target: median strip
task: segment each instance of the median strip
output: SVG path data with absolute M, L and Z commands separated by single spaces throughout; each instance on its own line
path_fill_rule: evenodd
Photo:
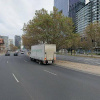
M 54 63 L 58 66 L 71 69 L 84 72 L 91 74 L 90 73 L 94 75 L 100 76 L 100 66 L 91 65 L 87 64 L 77 63 L 68 61 L 56 60 L 56 63 Z M 98 64 L 99 64 L 99 63 L 98 62 Z
M 46 72 L 56 76 L 57 74 L 50 72 L 46 70 L 43 70 Z
M 17 82 L 19 82 L 15 75 L 12 73 L 13 76 Z

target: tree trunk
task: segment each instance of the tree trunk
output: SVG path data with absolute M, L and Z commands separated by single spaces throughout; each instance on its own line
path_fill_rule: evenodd
M 74 56 L 75 54 L 75 48 L 74 50 Z
M 72 46 L 71 48 L 71 56 L 72 54 Z
M 93 48 L 91 48 L 91 56 L 93 56 Z

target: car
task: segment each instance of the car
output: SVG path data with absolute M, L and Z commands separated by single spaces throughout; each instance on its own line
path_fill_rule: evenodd
M 24 51 L 21 51 L 21 54 L 24 54 Z
M 16 52 L 15 51 L 14 56 L 18 56 L 18 52 Z
M 5 56 L 10 56 L 10 53 L 8 52 L 6 52 Z

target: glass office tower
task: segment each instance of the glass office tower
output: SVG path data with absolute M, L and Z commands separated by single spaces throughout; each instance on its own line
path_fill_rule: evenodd
M 15 35 L 15 46 L 20 48 L 21 46 L 21 36 Z
M 54 6 L 59 9 L 57 10 L 62 12 L 64 16 L 68 16 L 69 12 L 69 0 L 54 0 Z
M 76 17 L 76 28 L 77 32 L 82 34 L 87 26 L 88 25 L 91 23 L 96 22 L 100 22 L 100 0 L 90 0 L 90 2 L 89 3 L 84 6 L 86 7 L 84 7 L 79 11 L 77 12 Z
M 75 25 L 76 23 L 76 15 L 77 11 L 78 11 L 85 6 L 85 0 L 69 0 L 69 17 L 71 17 L 74 23 Z
M 92 2 L 91 7 L 91 14 L 92 14 L 91 18 L 91 22 L 100 21 L 100 0 L 90 0 L 91 4 Z
M 81 34 L 82 34 L 87 26 L 88 25 L 90 24 L 91 20 L 91 2 L 88 3 L 84 6 L 86 7 L 84 7 L 79 11 L 77 12 L 76 17 L 76 31 Z
M 71 6 L 79 2 L 85 3 L 85 0 L 69 0 L 69 6 Z

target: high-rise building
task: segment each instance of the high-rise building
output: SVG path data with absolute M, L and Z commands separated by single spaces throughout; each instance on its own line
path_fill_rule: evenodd
M 58 10 L 60 13 L 61 11 L 64 16 L 68 16 L 69 12 L 69 0 L 54 0 L 54 6 L 59 9 Z
M 76 23 L 76 15 L 77 11 L 78 11 L 85 6 L 85 0 L 69 0 L 69 17 L 71 17 L 74 23 L 75 25 Z
M 74 23 L 75 26 L 75 29 L 76 29 L 76 14 L 79 10 L 85 6 L 85 0 L 54 0 L 54 5 L 55 7 L 58 8 L 58 11 L 62 12 L 63 15 L 68 17 L 71 17 Z M 76 30 L 75 31 L 76 31 Z
M 1 37 L 4 41 L 5 50 L 6 50 L 10 49 L 7 47 L 9 46 L 8 43 L 8 36 L 0 36 L 0 39 Z
M 16 45 L 19 49 L 21 46 L 21 36 L 15 35 L 15 47 Z
M 79 11 L 77 12 L 76 17 L 76 31 L 79 33 L 83 33 L 85 29 L 87 26 L 87 24 L 88 26 L 91 21 L 91 2 L 88 3 L 84 6 L 86 7 L 84 7 Z
M 69 0 L 69 6 L 72 6 L 73 4 L 73 6 L 79 2 L 85 3 L 85 0 Z
M 91 17 L 91 22 L 100 21 L 100 0 L 90 0 L 91 4 L 91 12 L 92 16 Z
M 11 45 L 13 45 L 13 39 L 9 39 L 9 51 L 11 49 L 10 46 Z
M 85 5 L 86 6 L 81 9 L 81 10 L 77 12 L 76 17 L 76 28 L 78 33 L 83 33 L 86 27 L 91 23 L 95 22 L 95 21 L 99 22 L 100 20 L 100 0 L 90 0 L 90 2 L 89 3 Z
M 9 39 L 9 45 L 12 44 L 13 44 L 13 39 Z
M 75 20 L 76 12 L 81 9 L 81 8 L 85 6 L 85 0 L 54 0 L 54 6 L 59 9 L 57 10 L 60 11 L 64 14 L 63 15 L 67 16 L 72 17 L 73 21 Z

